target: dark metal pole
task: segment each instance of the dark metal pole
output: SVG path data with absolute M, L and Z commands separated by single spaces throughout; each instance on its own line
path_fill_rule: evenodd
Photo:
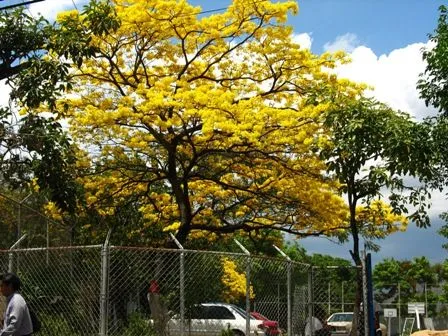
M 369 252 L 366 256 L 365 264 L 366 268 L 367 290 L 367 310 L 368 316 L 369 332 L 369 336 L 375 336 L 375 309 L 373 299 L 373 295 L 372 274 L 371 255 Z

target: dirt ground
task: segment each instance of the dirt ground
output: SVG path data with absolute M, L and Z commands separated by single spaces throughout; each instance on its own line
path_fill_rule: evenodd
M 448 330 L 439 331 L 425 330 L 421 330 L 411 334 L 411 336 L 448 336 Z

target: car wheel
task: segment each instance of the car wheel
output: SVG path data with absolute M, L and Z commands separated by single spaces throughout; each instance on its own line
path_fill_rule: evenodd
M 242 331 L 238 330 L 233 330 L 233 335 L 236 336 L 245 336 L 245 335 Z

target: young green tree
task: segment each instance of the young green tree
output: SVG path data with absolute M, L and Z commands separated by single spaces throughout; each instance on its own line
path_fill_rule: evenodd
M 424 227 L 430 224 L 425 211 L 425 189 L 413 190 L 412 186 L 407 186 L 404 179 L 405 175 L 418 176 L 428 170 L 426 166 L 431 151 L 425 147 L 428 129 L 412 121 L 408 115 L 395 111 L 384 105 L 373 100 L 361 98 L 347 102 L 326 114 L 325 124 L 329 131 L 329 140 L 320 149 L 321 157 L 327 161 L 330 173 L 338 178 L 341 186 L 340 191 L 346 197 L 349 209 L 349 223 L 347 232 L 351 235 L 353 246 L 350 252 L 355 265 L 361 266 L 360 246 L 362 237 L 369 248 L 377 249 L 374 240 L 383 238 L 393 232 L 405 230 L 409 219 Z M 357 317 L 362 296 L 362 273 L 358 267 L 358 287 L 355 308 L 355 315 Z M 385 187 L 391 193 L 388 200 L 381 196 Z M 416 206 L 416 210 L 412 214 L 408 214 L 408 204 Z M 353 332 L 357 330 L 358 322 L 355 318 Z
M 420 96 L 424 99 L 427 105 L 431 105 L 435 107 L 439 110 L 439 115 L 431 120 L 433 127 L 433 134 L 434 150 L 437 160 L 435 163 L 437 174 L 432 175 L 432 179 L 434 188 L 441 189 L 447 185 L 448 181 L 448 167 L 446 163 L 448 160 L 448 154 L 446 149 L 448 144 L 448 60 L 448 14 L 446 6 L 439 6 L 440 13 L 437 26 L 434 32 L 429 37 L 432 45 L 423 51 L 423 59 L 427 65 L 424 73 L 421 74 L 417 87 L 420 92 Z M 448 238 L 448 224 L 446 224 L 440 231 L 441 236 Z M 447 219 L 446 213 L 441 216 L 448 223 Z
M 420 95 L 425 101 L 427 105 L 431 105 L 439 109 L 442 114 L 447 115 L 448 111 L 448 61 L 447 57 L 448 53 L 448 26 L 447 7 L 443 5 L 439 7 L 440 14 L 437 26 L 433 34 L 429 35 L 430 40 L 434 45 L 434 47 L 428 47 L 423 53 L 423 59 L 427 64 L 425 71 L 420 77 L 417 87 L 420 91 Z

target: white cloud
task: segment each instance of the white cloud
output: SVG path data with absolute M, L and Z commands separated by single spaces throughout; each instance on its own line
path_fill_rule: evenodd
M 300 48 L 309 49 L 310 49 L 312 44 L 312 39 L 311 34 L 307 33 L 303 33 L 299 34 L 293 34 L 292 41 L 293 39 L 293 42 L 298 44 L 302 47 Z
M 346 78 L 359 82 L 365 83 L 373 87 L 369 94 L 382 102 L 387 104 L 394 109 L 406 112 L 418 120 L 436 113 L 434 108 L 426 106 L 423 100 L 419 98 L 419 94 L 416 86 L 419 76 L 425 69 L 426 65 L 422 58 L 422 48 L 430 47 L 428 43 L 415 43 L 404 47 L 396 49 L 388 54 L 377 55 L 369 48 L 365 46 L 357 46 L 350 54 L 352 59 L 351 63 L 339 67 L 336 71 L 340 77 Z M 432 206 L 429 211 L 432 217 L 436 217 L 441 213 L 446 210 L 446 189 L 442 192 L 433 191 L 432 196 Z
M 327 51 L 331 52 L 340 51 L 342 50 L 348 52 L 352 52 L 360 43 L 357 36 L 355 34 L 351 33 L 346 33 L 346 34 L 335 37 L 337 38 L 332 42 L 327 42 L 324 46 L 324 50 Z
M 391 107 L 408 113 L 417 119 L 421 119 L 426 116 L 434 114 L 435 109 L 426 107 L 424 101 L 420 99 L 416 86 L 419 76 L 425 69 L 425 64 L 422 59 L 421 52 L 422 48 L 427 47 L 427 43 L 416 43 L 394 50 L 390 54 L 377 55 L 369 48 L 365 46 L 357 46 L 350 54 L 353 61 L 349 64 L 338 67 L 337 72 L 340 77 L 348 78 L 358 82 L 363 82 L 370 85 L 374 88 L 371 94 L 379 100 L 387 104 Z
M 81 0 L 60 0 L 54 1 L 56 0 L 51 0 L 49 1 L 44 1 L 33 4 L 32 3 L 29 7 L 30 12 L 35 16 L 39 15 L 39 14 L 51 21 L 55 19 L 58 12 L 62 12 L 60 11 L 75 9 L 75 5 L 78 10 L 82 11 L 83 7 L 88 1 L 84 0 L 80 1 Z M 51 5 L 47 2 L 51 1 Z
M 6 80 L 2 80 L 1 82 L 0 80 L 0 107 L 5 106 L 7 106 L 9 101 L 10 87 L 5 84 Z

